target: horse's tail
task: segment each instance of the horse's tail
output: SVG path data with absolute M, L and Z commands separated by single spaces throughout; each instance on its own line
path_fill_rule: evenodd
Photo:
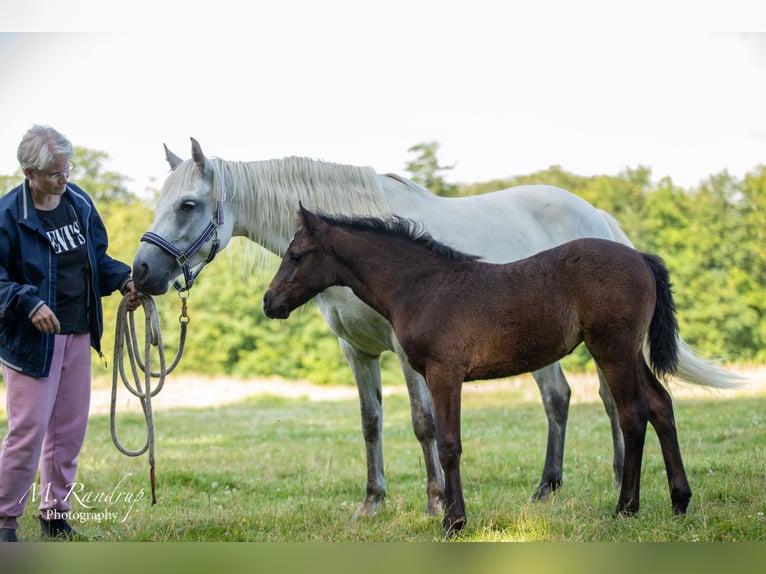
M 672 294 L 668 270 L 660 257 L 650 254 L 642 253 L 645 260 L 654 273 L 656 285 L 656 303 L 648 334 L 649 358 L 650 365 L 658 378 L 663 379 L 677 373 L 679 361 L 679 339 L 675 305 Z

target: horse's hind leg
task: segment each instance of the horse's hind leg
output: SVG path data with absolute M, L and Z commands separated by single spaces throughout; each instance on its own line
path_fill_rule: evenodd
M 596 368 L 599 379 L 599 394 L 610 421 L 613 445 L 613 468 L 615 488 L 619 489 L 622 481 L 625 451 L 624 446 L 622 431 L 619 424 L 619 419 L 616 406 L 607 382 L 606 378 L 600 369 L 596 364 Z
M 546 455 L 541 481 L 531 497 L 533 501 L 544 499 L 561 486 L 563 474 L 563 459 L 569 404 L 571 392 L 560 365 L 557 362 L 532 373 L 540 391 L 548 424 L 548 433 Z
M 669 484 L 671 500 L 674 512 L 678 514 L 685 514 L 692 494 L 683 465 L 677 434 L 671 397 L 645 363 L 643 367 L 642 387 L 647 398 L 649 409 L 649 419 L 659 438 Z
M 546 455 L 541 481 L 531 497 L 533 501 L 544 499 L 562 485 L 564 448 L 571 391 L 561 367 L 558 362 L 532 373 L 540 390 L 548 423 L 548 435 Z M 620 428 L 616 406 L 603 373 L 597 367 L 600 383 L 599 393 L 610 421 L 613 441 L 613 467 L 615 487 L 619 488 L 622 481 L 624 457 L 625 453 L 622 432 Z
M 340 347 L 352 371 L 359 393 L 363 435 L 366 449 L 367 477 L 366 495 L 361 507 L 356 510 L 355 517 L 374 515 L 385 499 L 386 491 L 381 438 L 382 428 L 382 390 L 379 357 L 370 355 L 361 351 L 343 338 L 339 338 Z
M 444 497 L 444 479 L 439 460 L 437 448 L 434 411 L 430 393 L 424 378 L 411 368 L 402 349 L 397 342 L 396 351 L 406 382 L 410 400 L 412 422 L 414 433 L 422 448 L 427 479 L 427 500 L 426 513 L 433 515 L 439 515 L 442 511 L 442 501 Z

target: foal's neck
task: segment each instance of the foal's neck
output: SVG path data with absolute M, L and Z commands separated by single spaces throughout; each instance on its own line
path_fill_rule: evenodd
M 333 242 L 332 248 L 335 252 L 338 265 L 338 283 L 353 289 L 355 295 L 390 321 L 403 304 L 414 305 L 420 295 L 427 298 L 430 291 L 424 283 L 438 278 L 449 271 L 448 262 L 441 261 L 438 255 L 396 239 L 390 239 L 370 233 L 346 234 L 341 243 Z M 407 296 L 403 297 L 405 291 Z

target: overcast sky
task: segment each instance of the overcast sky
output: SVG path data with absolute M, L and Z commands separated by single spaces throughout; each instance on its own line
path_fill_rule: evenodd
M 404 174 L 410 145 L 438 140 L 442 164 L 457 164 L 447 177 L 452 182 L 469 183 L 530 173 L 555 164 L 580 175 L 613 174 L 638 165 L 650 166 L 655 180 L 667 176 L 686 188 L 725 168 L 738 177 L 766 161 L 766 34 L 740 32 L 759 28 L 757 23 L 742 28 L 740 18 L 679 29 L 654 17 L 628 11 L 602 26 L 592 18 L 567 21 L 568 13 L 556 13 L 555 26 L 547 26 L 548 11 L 540 7 L 526 19 L 494 2 L 410 2 L 288 1 L 234 5 L 228 0 L 211 2 L 191 20 L 175 18 L 164 3 L 139 1 L 131 12 L 109 20 L 108 33 L 84 33 L 106 27 L 98 19 L 80 18 L 83 0 L 48 5 L 31 24 L 23 17 L 43 1 L 31 0 L 0 8 L 0 27 L 23 32 L 0 35 L 0 174 L 11 174 L 17 166 L 15 152 L 21 136 L 34 122 L 53 125 L 78 145 L 107 152 L 112 160 L 108 167 L 130 177 L 133 191 L 160 186 L 167 172 L 162 143 L 184 158 L 190 154 L 189 136 L 197 138 L 208 155 L 231 160 L 257 160 L 299 155 Z M 30 30 L 79 30 L 66 33 L 26 33 Z M 185 2 L 186 14 L 196 3 Z

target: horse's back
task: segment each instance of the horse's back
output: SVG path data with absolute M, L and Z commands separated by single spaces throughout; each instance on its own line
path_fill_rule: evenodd
M 522 185 L 484 194 L 452 198 L 439 197 L 406 179 L 397 177 L 385 177 L 382 182 L 384 193 L 393 213 L 423 222 L 434 238 L 464 252 L 478 255 L 488 261 L 503 263 L 520 259 L 580 237 L 597 237 L 616 240 L 615 232 L 601 212 L 583 199 L 561 188 L 549 185 Z

